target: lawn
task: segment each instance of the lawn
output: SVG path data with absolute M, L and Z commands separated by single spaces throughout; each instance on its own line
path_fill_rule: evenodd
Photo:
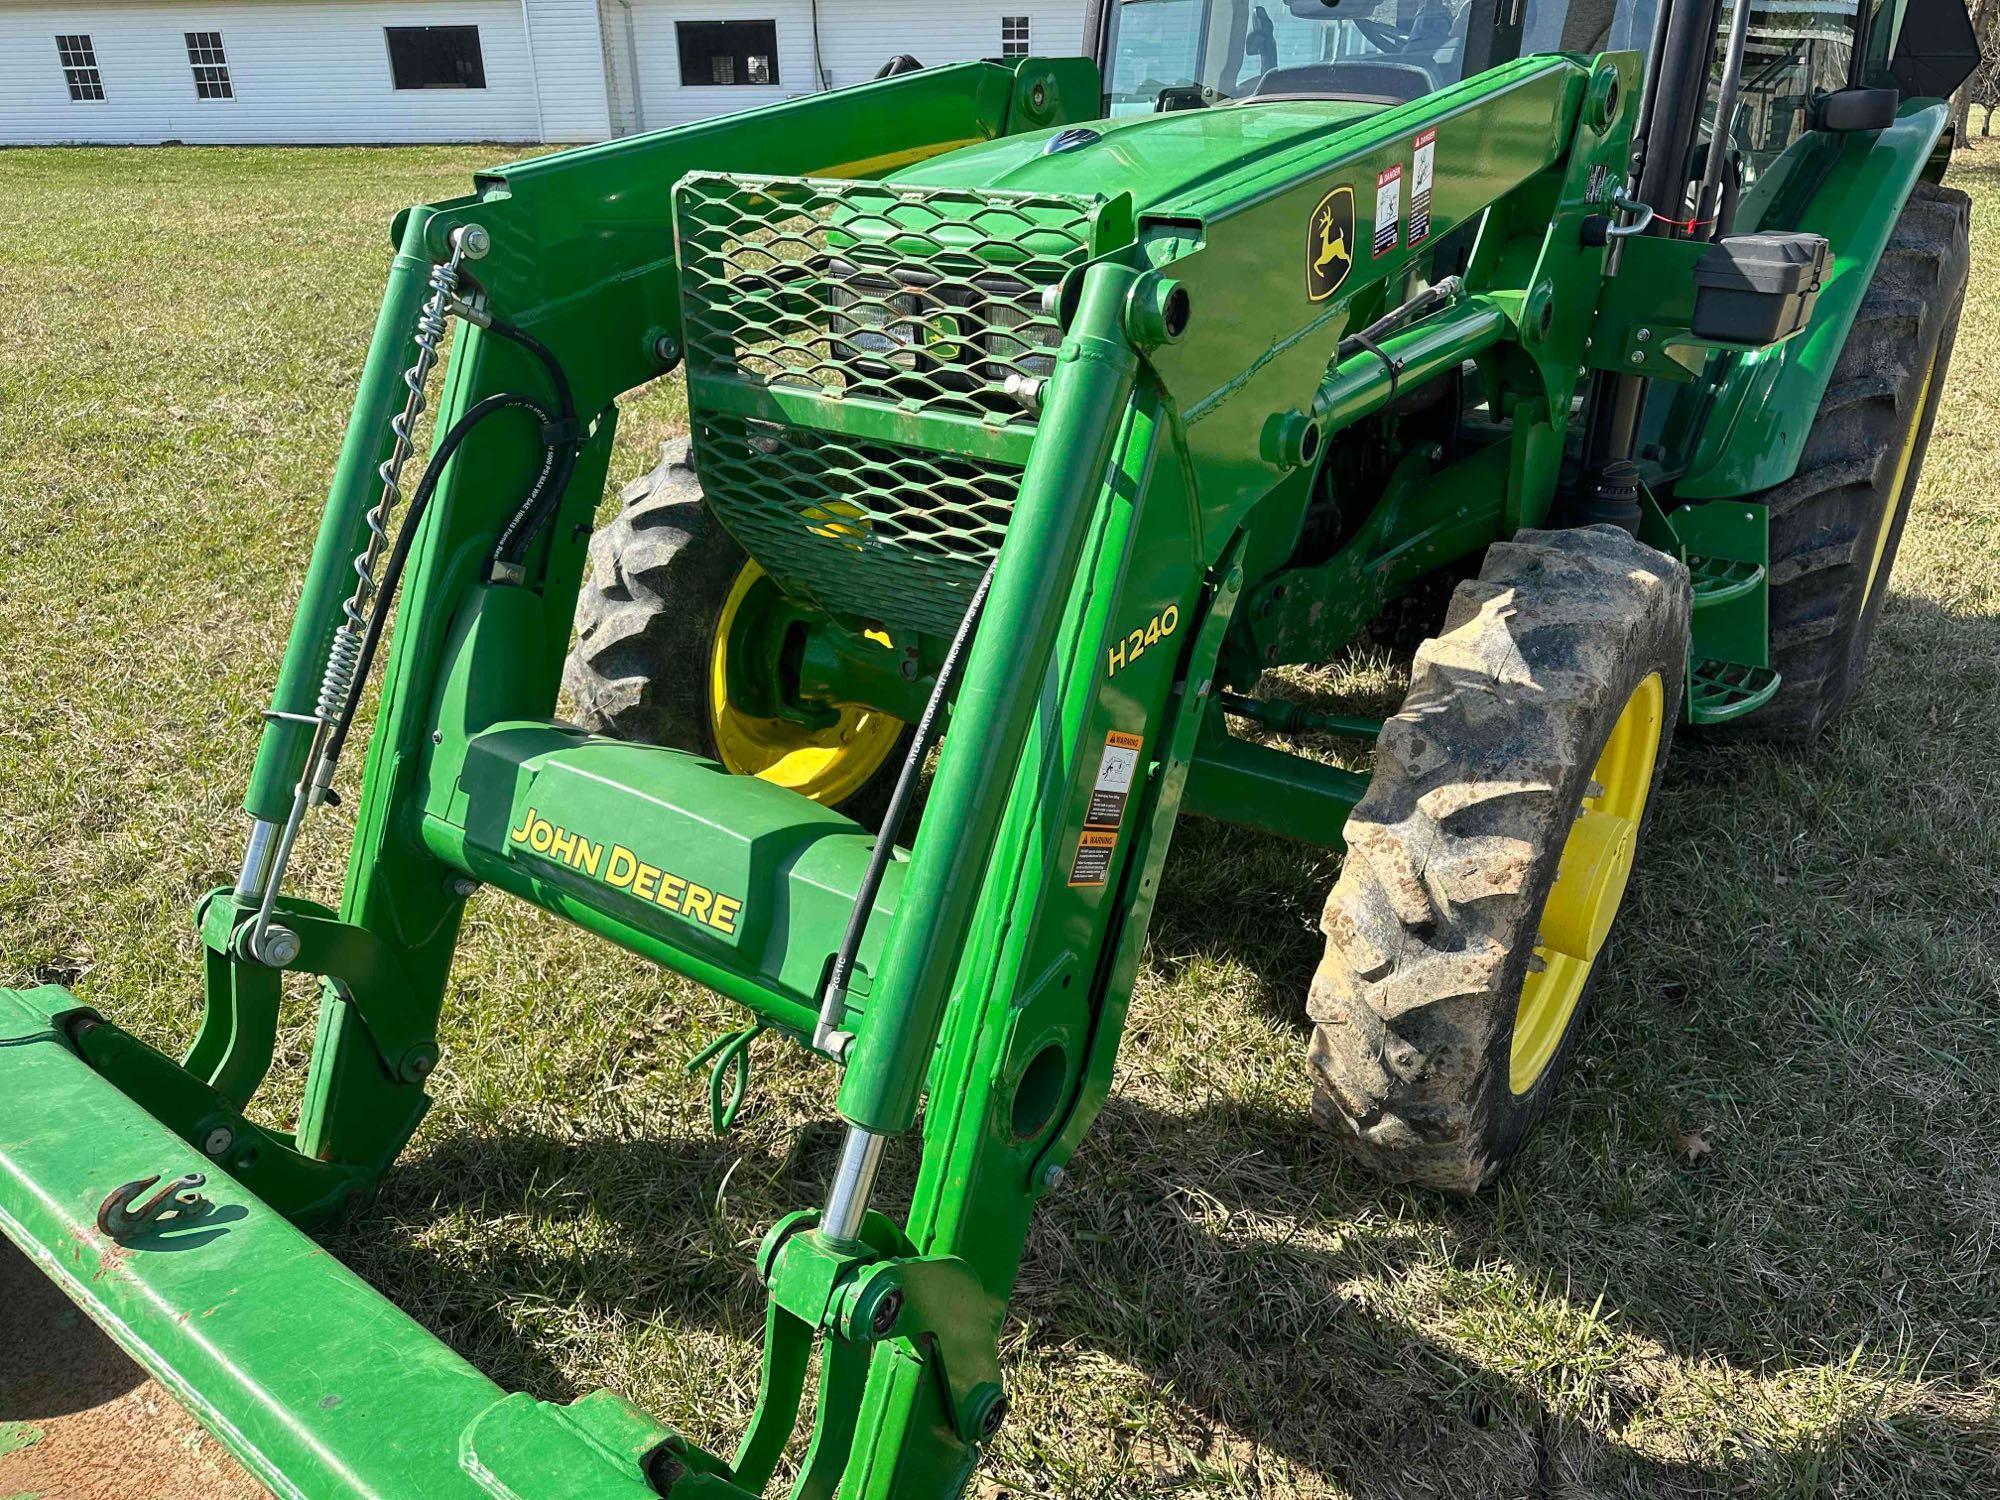
M 1864 696 L 1836 731 L 1806 753 L 1681 745 L 1579 1065 L 1533 1145 L 1496 1194 L 1465 1204 L 1380 1186 L 1349 1166 L 1309 1120 L 1302 1007 L 1332 856 L 1191 822 L 1175 846 L 1110 1108 L 1037 1224 L 1003 1352 L 1016 1407 L 982 1472 L 999 1493 L 1041 1496 L 1962 1495 L 2000 1490 L 2000 400 L 2000 300 L 1978 270 L 2000 263 L 2000 147 L 1957 168 L 1975 201 L 1973 297 Z M 373 314 L 395 208 L 452 193 L 504 151 L 401 150 L 0 152 L 0 985 L 53 978 L 163 1047 L 190 1039 L 200 996 L 192 901 L 233 872 L 244 826 L 237 805 Z M 705 1085 L 681 1064 L 735 1017 L 726 1002 L 490 893 L 475 899 L 446 1020 L 436 1105 L 371 1219 L 331 1237 L 331 1248 L 497 1380 L 558 1400 L 607 1384 L 709 1444 L 727 1443 L 752 1405 L 761 1301 L 750 1250 L 779 1213 L 819 1200 L 834 1141 L 828 1077 L 767 1042 L 751 1106 L 729 1137 L 710 1135 Z M 641 473 L 680 411 L 671 389 L 636 403 L 614 478 Z M 316 895 L 337 890 L 344 829 L 324 817 L 295 866 Z M 282 1046 L 276 1117 L 291 1106 L 309 1032 L 301 1000 Z

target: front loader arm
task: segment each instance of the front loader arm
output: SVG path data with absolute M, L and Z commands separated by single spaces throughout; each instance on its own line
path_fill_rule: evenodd
M 398 220 L 399 247 L 244 806 L 261 832 L 282 827 L 302 773 L 325 660 L 383 482 L 378 469 L 393 455 L 391 420 L 403 406 L 418 314 L 457 233 L 476 227 L 490 247 L 464 269 L 490 308 L 546 343 L 568 376 L 579 415 L 593 426 L 523 600 L 539 624 L 515 631 L 527 653 L 501 681 L 481 685 L 493 717 L 543 718 L 552 710 L 589 528 L 608 467 L 619 395 L 659 377 L 677 362 L 681 312 L 670 206 L 672 185 L 693 168 L 804 171 L 867 177 L 969 142 L 1070 119 L 1095 107 L 1096 70 L 1080 60 L 1029 60 L 1010 66 L 982 63 L 930 70 L 752 112 L 538 158 L 482 177 L 472 197 L 409 211 Z M 503 523 L 536 459 L 532 432 L 492 423 L 449 467 L 433 501 L 408 576 L 362 794 L 341 917 L 396 947 L 413 981 L 405 992 L 358 997 L 351 987 L 328 989 L 298 1137 L 306 1154 L 384 1168 L 422 1116 L 421 1080 L 436 1052 L 413 1074 L 375 1066 L 366 1015 L 370 1004 L 415 1012 L 398 1029 L 434 1030 L 464 900 L 448 871 L 419 855 L 411 815 L 447 635 L 484 562 L 483 546 Z M 547 376 L 523 350 L 472 325 L 460 325 L 434 427 L 440 432 L 476 403 L 500 391 L 546 392 Z M 275 1019 L 274 1003 L 231 957 L 210 988 L 220 1033 L 254 1043 Z M 240 1075 L 240 1050 L 213 1063 Z

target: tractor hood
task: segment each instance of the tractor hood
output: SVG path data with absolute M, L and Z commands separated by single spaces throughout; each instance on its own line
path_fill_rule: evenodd
M 1138 213 L 1191 211 L 1253 191 L 1273 160 L 1379 113 L 1384 106 L 1350 101 L 1314 100 L 1273 102 L 1140 115 L 1011 136 L 957 150 L 894 173 L 891 181 L 920 185 L 1104 196 L 1130 192 Z

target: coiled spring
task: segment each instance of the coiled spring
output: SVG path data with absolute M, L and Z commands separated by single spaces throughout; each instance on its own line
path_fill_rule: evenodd
M 414 332 L 416 359 L 402 374 L 407 393 L 403 410 L 391 419 L 393 450 L 377 470 L 383 485 L 377 502 L 366 514 L 367 543 L 353 561 L 356 581 L 330 645 L 315 706 L 313 738 L 287 820 L 276 834 L 267 865 L 239 883 L 239 894 L 255 891 L 260 904 L 244 942 L 248 955 L 280 967 L 297 954 L 297 937 L 271 923 L 294 845 L 309 807 L 331 798 L 331 785 L 342 736 L 337 731 L 355 687 L 368 626 L 369 607 L 378 590 L 376 569 L 391 540 L 388 525 L 401 496 L 400 476 L 414 450 L 414 429 L 426 405 L 426 390 L 458 292 L 462 262 L 485 255 L 489 241 L 483 227 L 467 225 L 453 231 L 448 258 L 432 267 L 428 277 L 429 295 L 420 312 Z M 270 826 L 261 824 L 252 839 L 267 841 Z
M 392 452 L 377 469 L 383 486 L 377 504 L 366 513 L 367 542 L 352 564 L 357 575 L 354 590 L 343 607 L 346 618 L 338 634 L 352 637 L 358 649 L 359 634 L 365 630 L 368 607 L 377 588 L 376 571 L 381 555 L 390 543 L 389 520 L 401 499 L 400 476 L 414 450 L 414 428 L 427 404 L 426 387 L 437 360 L 451 306 L 457 297 L 461 265 L 466 254 L 463 236 L 455 236 L 448 260 L 433 266 L 429 277 L 430 295 L 420 313 L 413 337 L 418 349 L 414 362 L 402 373 L 407 392 L 404 409 L 391 419 Z M 323 686 L 321 697 L 323 719 L 328 695 Z M 345 688 L 333 697 L 336 704 L 345 701 Z M 329 674 L 336 660 L 329 658 Z M 340 641 L 335 642 L 336 657 Z
M 365 636 L 353 614 L 353 602 L 348 602 L 349 617 L 336 631 L 332 641 L 316 704 L 316 716 L 322 724 L 332 725 L 342 712 L 352 689 Z

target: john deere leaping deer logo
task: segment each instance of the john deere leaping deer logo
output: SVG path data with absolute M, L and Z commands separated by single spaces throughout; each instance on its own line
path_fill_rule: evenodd
M 1354 198 L 1352 187 L 1343 185 L 1332 190 L 1319 201 L 1309 217 L 1307 238 L 1306 279 L 1309 301 L 1318 302 L 1331 296 L 1345 280 L 1352 266 L 1352 245 L 1354 230 Z

